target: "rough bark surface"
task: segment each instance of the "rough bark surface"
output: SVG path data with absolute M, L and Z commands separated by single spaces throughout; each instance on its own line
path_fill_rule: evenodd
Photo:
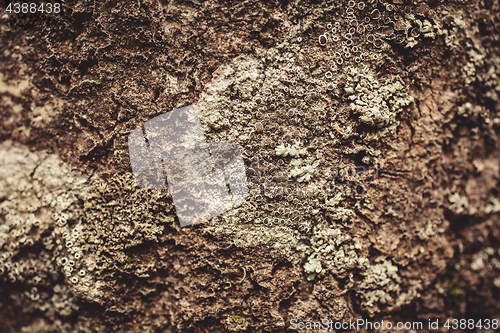
M 290 330 L 290 320 L 306 321 L 364 319 L 398 322 L 457 319 L 500 319 L 500 47 L 500 10 L 498 1 L 298 1 L 97 1 L 62 1 L 60 14 L 10 14 L 3 3 L 0 14 L 0 314 L 1 332 L 282 332 Z M 138 189 L 131 171 L 127 139 L 132 130 L 156 116 L 195 103 L 208 142 L 232 142 L 242 147 L 250 192 L 245 203 L 206 222 L 180 229 L 169 191 Z

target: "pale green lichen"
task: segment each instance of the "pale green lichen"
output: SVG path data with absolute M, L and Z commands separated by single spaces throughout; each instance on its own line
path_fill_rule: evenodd
M 338 206 L 341 201 L 343 201 L 347 195 L 347 193 L 343 191 L 337 191 L 334 196 L 329 199 L 326 199 L 325 202 L 326 207 L 327 205 L 327 210 L 333 211 L 337 210 L 334 207 Z
M 382 258 L 378 258 L 376 264 L 367 266 L 367 269 L 360 274 L 364 276 L 364 279 L 358 285 L 359 290 L 365 297 L 367 306 L 373 306 L 375 302 L 385 303 L 393 299 L 392 294 L 399 294 L 400 290 L 399 284 L 401 279 L 397 273 L 398 271 L 397 266 L 394 266 L 390 260 L 385 260 Z
M 86 235 L 86 243 L 94 244 L 95 252 L 98 256 L 103 252 L 115 255 L 118 260 L 123 257 L 122 251 L 147 241 L 157 241 L 157 236 L 163 232 L 165 225 L 176 228 L 175 220 L 171 213 L 173 205 L 166 197 L 164 192 L 157 190 L 150 190 L 138 188 L 131 173 L 117 174 L 107 180 L 97 180 L 85 200 L 84 209 L 87 222 L 93 225 L 93 232 Z
M 353 288 L 363 297 L 370 312 L 377 311 L 378 305 L 394 301 L 393 307 L 399 307 L 408 303 L 418 295 L 418 291 L 422 289 L 421 281 L 417 280 L 410 280 L 407 288 L 404 292 L 400 284 L 402 280 L 398 273 L 398 267 L 394 265 L 392 261 L 383 257 L 377 258 L 374 264 L 370 264 L 369 259 L 358 255 L 362 248 L 361 240 L 353 239 L 339 228 L 318 225 L 313 228 L 313 235 L 309 245 L 302 244 L 296 249 L 305 252 L 308 257 L 303 269 L 307 275 L 307 279 L 311 281 L 328 273 L 332 273 L 338 276 L 342 276 L 348 272 L 357 271 L 365 278 L 357 282 L 352 280 L 349 288 Z
M 275 148 L 276 154 L 277 156 L 281 156 L 285 157 L 288 156 L 297 157 L 302 156 L 307 154 L 307 150 L 306 149 L 302 147 L 302 143 L 300 141 L 296 141 L 293 145 L 279 145 L 279 146 Z
M 57 155 L 44 152 L 31 152 L 29 148 L 8 140 L 0 143 L 0 273 L 11 282 L 22 283 L 31 290 L 26 295 L 33 303 L 28 306 L 44 311 L 51 308 L 61 316 L 71 316 L 78 308 L 73 296 L 79 288 L 85 288 L 84 292 L 91 298 L 100 292 L 96 288 L 89 288 L 93 279 L 84 266 L 87 258 L 83 255 L 82 249 L 77 243 L 83 232 L 81 220 L 82 203 L 90 189 L 87 178 L 64 163 Z M 37 291 L 42 281 L 59 281 L 63 284 L 55 284 L 51 293 Z M 47 284 L 43 289 L 48 291 L 51 285 Z M 27 253 L 36 253 L 37 255 L 26 256 Z
M 500 212 L 500 201 L 496 198 L 492 196 L 492 197 L 489 198 L 490 203 L 489 203 L 486 205 L 484 210 L 486 214 L 490 214 Z
M 431 220 L 427 221 L 426 227 L 420 230 L 418 234 L 419 238 L 422 239 L 427 239 L 432 236 L 436 234 L 436 232 L 434 229 L 434 225 Z
M 235 332 L 239 332 L 244 331 L 248 328 L 248 323 L 245 319 L 240 316 L 236 315 L 230 315 L 226 317 L 225 326 L 228 331 Z
M 403 80 L 398 76 L 394 76 L 384 84 L 377 81 L 370 72 L 363 72 L 353 68 L 351 71 L 351 75 L 346 84 L 346 91 L 349 99 L 353 101 L 350 105 L 355 114 L 359 114 L 359 119 L 364 123 L 381 129 L 377 136 L 382 136 L 389 131 L 393 133 L 399 124 L 396 119 L 396 115 L 401 112 L 402 108 L 409 105 L 414 101 L 414 97 L 408 93 Z
M 436 33 L 434 31 L 434 26 L 428 20 L 424 20 L 423 24 L 422 24 L 420 29 L 423 34 L 424 37 L 430 38 L 434 39 L 436 37 Z
M 317 276 L 315 275 L 322 273 L 323 271 L 321 263 L 322 262 L 318 259 L 309 257 L 306 264 L 304 266 L 304 271 L 309 274 L 307 278 L 307 280 L 311 281 L 312 280 Z
M 460 47 L 460 41 L 459 34 L 460 30 L 465 30 L 467 27 L 466 21 L 461 18 L 465 15 L 462 11 L 454 13 L 452 20 L 448 22 L 449 26 L 445 28 L 441 20 L 437 18 L 419 20 L 414 15 L 410 14 L 405 15 L 407 20 L 417 25 L 416 28 L 420 33 L 412 37 L 411 33 L 408 38 L 406 38 L 405 46 L 409 48 L 415 47 L 419 42 L 419 37 L 421 32 L 423 38 L 435 39 L 439 36 L 443 37 L 446 45 L 452 48 L 456 48 Z M 408 27 L 410 31 L 412 30 Z

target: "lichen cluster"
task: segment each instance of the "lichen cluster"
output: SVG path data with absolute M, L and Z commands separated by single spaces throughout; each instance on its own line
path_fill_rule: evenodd
M 407 316 L 400 308 L 407 304 L 422 310 L 403 319 L 435 313 L 445 316 L 466 315 L 465 301 L 490 300 L 477 309 L 495 309 L 494 297 L 485 293 L 500 287 L 498 246 L 498 155 L 493 151 L 500 130 L 498 41 L 500 22 L 498 1 L 439 3 L 434 2 L 380 1 L 267 2 L 247 1 L 245 5 L 213 2 L 134 2 L 124 7 L 118 2 L 91 3 L 85 0 L 73 7 L 56 28 L 42 26 L 40 35 L 18 37 L 21 47 L 0 54 L 0 62 L 12 64 L 0 76 L 0 113 L 6 120 L 0 135 L 37 147 L 52 144 L 63 157 L 86 171 L 97 169 L 91 181 L 71 170 L 54 154 L 30 152 L 26 147 L 4 141 L 0 147 L 0 275 L 7 294 L 26 312 L 47 314 L 57 327 L 58 320 L 72 322 L 82 300 L 95 306 L 116 330 L 191 331 L 206 327 L 212 331 L 282 331 L 288 318 L 345 320 L 375 315 Z M 138 189 L 129 171 L 127 137 L 136 126 L 165 112 L 196 103 L 208 142 L 226 141 L 242 146 L 250 192 L 245 202 L 234 209 L 193 227 L 179 229 L 169 192 Z M 99 325 L 76 322 L 63 330 L 100 331 Z M 12 39 L 2 25 L 0 44 L 8 46 Z M 24 42 L 40 49 L 26 59 Z M 338 170 L 378 170 L 370 175 Z M 29 80 L 25 75 L 32 67 L 41 70 Z M 23 291 L 17 299 L 10 286 Z
M 369 260 L 359 256 L 362 242 L 352 242 L 344 225 L 357 214 L 344 204 L 363 200 L 353 190 L 334 185 L 349 180 L 354 181 L 356 177 L 335 177 L 331 167 L 353 166 L 347 161 L 343 161 L 335 149 L 366 153 L 365 162 L 375 161 L 380 154 L 374 145 L 381 138 L 396 131 L 398 124 L 397 115 L 412 104 L 414 100 L 403 77 L 395 75 L 379 76 L 375 68 L 385 63 L 392 51 L 388 41 L 396 38 L 400 44 L 411 27 L 406 26 L 399 7 L 350 1 L 333 5 L 336 14 L 325 14 L 316 25 L 304 31 L 293 29 L 282 43 L 262 54 L 259 58 L 243 56 L 218 69 L 198 104 L 201 121 L 208 138 L 217 141 L 239 142 L 247 161 L 250 195 L 246 204 L 213 220 L 205 229 L 219 238 L 242 247 L 265 245 L 296 263 L 305 255 L 307 259 L 304 270 L 309 280 L 327 273 L 333 273 L 339 276 L 348 271 L 371 272 Z M 369 307 L 382 298 L 365 296 Z M 400 29 L 389 32 L 389 27 L 394 24 Z M 369 186 L 370 180 L 364 180 L 363 186 Z M 359 293 L 364 294 L 366 288 L 358 288 Z M 393 23 L 394 16 L 402 21 Z M 318 41 L 317 31 L 325 31 L 320 34 Z
M 147 269 L 127 265 L 127 259 L 133 248 L 145 242 L 157 242 L 157 236 L 163 233 L 166 226 L 174 230 L 179 228 L 175 223 L 172 200 L 164 191 L 153 191 L 137 188 L 132 174 L 117 175 L 107 180 L 95 179 L 91 181 L 75 172 L 55 155 L 44 152 L 32 153 L 25 147 L 6 140 L 0 146 L 0 188 L 3 195 L 0 205 L 0 275 L 3 280 L 22 287 L 25 291 L 19 301 L 27 311 L 53 311 L 64 318 L 73 315 L 80 308 L 75 297 L 92 302 L 102 302 L 105 294 L 103 289 L 106 285 L 102 278 L 110 271 L 121 271 L 141 277 L 149 276 Z M 96 322 L 95 330 L 100 328 Z
M 327 225 L 319 225 L 314 227 L 313 234 L 310 240 L 311 246 L 302 245 L 300 246 L 308 256 L 307 262 L 304 266 L 305 273 L 309 274 L 307 279 L 312 280 L 317 276 L 325 275 L 328 272 L 332 272 L 338 276 L 345 275 L 346 271 L 365 266 L 369 260 L 359 256 L 358 252 L 362 247 L 362 243 L 358 240 L 353 242 L 351 237 L 347 234 L 342 232 L 341 228 L 337 228 Z
M 86 223 L 84 233 L 77 243 L 84 248 L 88 258 L 87 265 L 91 265 L 95 275 L 101 274 L 103 270 L 116 269 L 126 271 L 131 271 L 132 267 L 126 267 L 127 257 L 126 251 L 145 242 L 157 242 L 159 237 L 165 230 L 165 226 L 175 229 L 179 228 L 175 221 L 172 201 L 165 191 L 157 190 L 150 190 L 138 188 L 132 174 L 127 173 L 122 175 L 116 175 L 107 180 L 95 180 L 85 199 L 83 213 Z M 140 276 L 148 276 L 146 272 L 136 272 Z
M 4 281 L 22 288 L 21 298 L 15 301 L 27 311 L 50 311 L 62 317 L 72 316 L 79 309 L 71 285 L 78 283 L 88 283 L 91 279 L 87 278 L 81 247 L 75 245 L 82 236 L 80 223 L 82 208 L 81 202 L 89 189 L 87 178 L 76 173 L 55 155 L 43 152 L 33 153 L 27 147 L 5 140 L 0 146 L 0 191 L 1 195 L 0 210 L 0 278 Z M 84 327 L 91 323 L 78 323 Z

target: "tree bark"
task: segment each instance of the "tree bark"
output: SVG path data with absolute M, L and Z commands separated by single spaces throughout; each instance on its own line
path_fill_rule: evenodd
M 456 330 L 497 328 L 500 317 L 500 151 L 500 69 L 499 52 L 500 14 L 498 1 L 258 1 L 173 1 L 139 0 L 134 2 L 73 0 L 61 2 L 60 12 L 15 13 L 15 5 L 4 1 L 0 14 L 0 240 L 0 319 L 6 332 L 223 332 L 282 332 L 317 326 L 353 331 L 367 329 L 366 321 L 393 325 L 403 323 L 430 332 L 429 320 L 439 322 L 439 331 Z M 132 173 L 128 140 L 131 132 L 153 118 L 188 105 L 195 105 L 207 143 L 227 142 L 241 146 L 249 191 L 245 201 L 230 210 L 193 226 L 180 229 L 176 205 L 169 190 L 139 188 Z M 361 326 L 334 326 L 363 319 Z M 464 326 L 452 319 L 472 319 Z

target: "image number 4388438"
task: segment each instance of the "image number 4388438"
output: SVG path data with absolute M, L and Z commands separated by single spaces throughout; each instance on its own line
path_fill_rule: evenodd
M 61 3 L 51 2 L 12 2 L 0 1 L 0 8 L 4 10 L 9 21 L 10 31 L 15 33 L 21 31 L 25 31 L 33 28 L 37 28 L 42 25 L 47 24 L 50 20 L 60 16 L 63 12 L 63 8 Z
M 27 14 L 29 13 L 34 14 L 41 13 L 46 14 L 50 14 L 52 13 L 57 14 L 61 12 L 61 3 L 57 3 L 26 3 L 11 2 L 6 4 L 6 12 L 13 14 L 22 14 L 20 13 Z

